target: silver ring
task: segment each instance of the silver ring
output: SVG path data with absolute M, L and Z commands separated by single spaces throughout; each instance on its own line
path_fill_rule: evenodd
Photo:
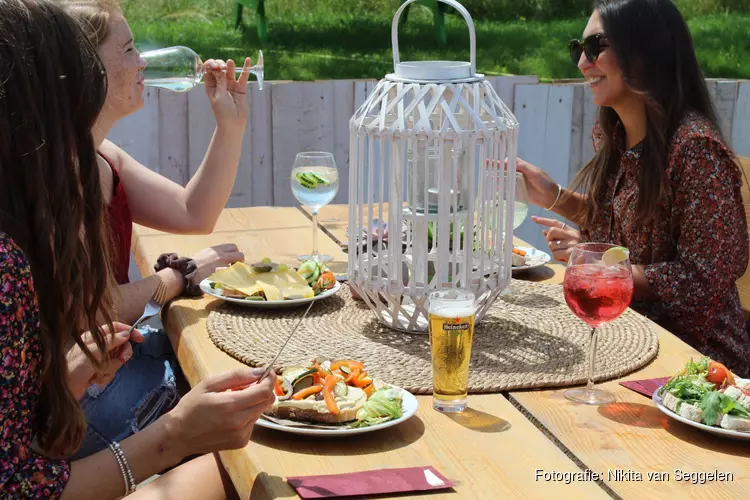
M 555 240 L 554 243 L 558 246 L 562 245 L 561 244 L 561 240 Z
M 563 222 L 561 228 L 562 229 L 564 229 L 566 227 L 566 223 Z

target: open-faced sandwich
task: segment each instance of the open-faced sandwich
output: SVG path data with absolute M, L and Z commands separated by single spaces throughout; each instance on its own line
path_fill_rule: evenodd
M 250 300 L 275 301 L 310 298 L 334 287 L 336 281 L 332 272 L 328 270 L 324 264 L 311 261 L 304 262 L 299 269 L 290 269 L 287 265 L 274 263 L 270 259 L 266 258 L 259 262 L 249 265 L 243 262 L 238 262 L 229 267 L 218 270 L 208 278 L 211 287 L 226 297 Z
M 703 358 L 697 362 L 689 361 L 681 372 L 666 383 L 662 391 L 662 399 L 665 407 L 686 419 L 712 426 L 717 426 L 730 430 L 750 432 L 750 380 L 735 379 L 732 373 L 720 363 Z
M 350 427 L 361 427 L 379 424 L 402 416 L 402 394 L 400 389 L 391 387 L 373 380 L 368 374 L 362 362 L 351 360 L 324 360 L 313 362 L 305 366 L 289 366 L 283 369 L 277 380 L 275 391 L 277 400 L 267 413 L 273 417 L 301 422 L 329 424 L 344 424 Z

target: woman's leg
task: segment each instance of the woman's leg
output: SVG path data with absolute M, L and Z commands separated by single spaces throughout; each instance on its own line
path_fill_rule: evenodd
M 175 468 L 139 489 L 127 498 L 134 500 L 181 500 L 191 498 L 206 500 L 217 500 L 230 499 L 234 500 L 239 498 L 226 471 L 223 466 L 217 454 L 207 454 L 183 464 Z

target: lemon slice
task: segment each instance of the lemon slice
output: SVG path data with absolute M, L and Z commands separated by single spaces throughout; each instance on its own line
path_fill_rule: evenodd
M 629 251 L 626 247 L 613 247 L 609 249 L 603 254 L 602 259 L 603 263 L 608 266 L 614 266 L 628 259 L 629 257 Z

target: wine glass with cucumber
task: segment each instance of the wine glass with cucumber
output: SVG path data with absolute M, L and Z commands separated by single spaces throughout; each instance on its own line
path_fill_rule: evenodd
M 318 253 L 318 213 L 320 208 L 331 202 L 338 192 L 339 178 L 333 154 L 325 152 L 302 152 L 297 154 L 291 174 L 291 189 L 296 199 L 302 204 L 307 206 L 311 209 L 313 217 L 313 253 L 297 257 L 301 262 L 312 260 L 318 262 L 330 262 L 334 257 Z

